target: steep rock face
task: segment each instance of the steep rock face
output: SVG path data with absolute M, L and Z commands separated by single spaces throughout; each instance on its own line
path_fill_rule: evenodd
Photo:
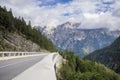
M 120 35 L 120 31 L 109 31 L 109 30 L 105 28 L 91 29 L 81 29 L 81 23 L 73 23 L 67 22 L 63 24 L 58 26 L 50 31 L 48 33 L 46 30 L 47 27 L 43 28 L 40 28 L 40 29 L 42 32 L 44 34 L 50 39 L 54 42 L 53 43 L 58 47 L 56 48 L 64 50 L 66 49 L 70 50 L 77 54 L 78 54 L 82 57 L 97 49 L 103 48 L 104 47 L 108 45 L 112 42 Z
M 120 37 L 118 38 L 109 46 L 99 50 L 97 50 L 92 53 L 91 53 L 85 57 L 85 58 L 90 60 L 99 62 L 103 64 L 112 69 L 118 73 L 120 73 Z
M 0 51 L 40 51 L 41 49 L 38 45 L 29 40 L 28 41 L 25 37 L 24 39 L 25 35 L 23 38 L 23 35 L 20 35 L 16 33 L 3 34 L 5 33 L 1 32 L 0 41 Z

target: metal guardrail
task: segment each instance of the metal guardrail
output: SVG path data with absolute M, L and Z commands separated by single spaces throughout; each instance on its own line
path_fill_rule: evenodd
M 0 57 L 6 57 L 19 56 L 32 55 L 40 54 L 42 52 L 0 52 Z

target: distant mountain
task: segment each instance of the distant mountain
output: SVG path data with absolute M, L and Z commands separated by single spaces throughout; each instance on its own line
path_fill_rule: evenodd
M 103 64 L 112 69 L 118 73 L 120 73 L 120 37 L 118 38 L 109 46 L 99 50 L 97 50 L 90 54 L 85 57 L 86 58 L 90 60 L 99 62 Z
M 99 49 L 109 45 L 111 43 L 120 35 L 120 31 L 109 31 L 109 30 L 105 28 L 91 29 L 81 29 L 81 23 L 76 23 L 66 22 L 66 23 L 59 25 L 55 28 L 52 29 L 48 31 L 48 28 L 47 27 L 41 28 L 39 28 L 42 32 L 44 34 L 50 39 L 51 39 L 53 43 L 57 46 L 58 49 L 62 49 L 63 50 L 67 49 L 74 52 L 75 53 L 81 56 L 82 57 L 97 49 Z

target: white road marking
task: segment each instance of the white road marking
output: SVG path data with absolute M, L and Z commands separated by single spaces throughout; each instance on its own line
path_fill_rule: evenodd
M 1 66 L 0 69 L 3 68 L 14 65 L 20 63 L 33 60 L 35 59 L 31 59 L 29 60 L 19 61 L 19 62 L 8 64 L 4 66 Z

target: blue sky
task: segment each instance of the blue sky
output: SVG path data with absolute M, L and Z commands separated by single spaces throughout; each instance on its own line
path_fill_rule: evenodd
M 112 11 L 114 8 L 110 6 L 115 3 L 115 0 L 98 0 L 100 2 L 96 4 L 96 12 L 100 13 L 101 12 L 105 12 Z M 47 1 L 43 0 L 37 0 L 42 2 L 38 5 L 41 7 L 42 6 L 56 6 L 58 4 L 67 4 L 73 1 L 74 0 L 45 0 Z M 70 15 L 70 13 L 66 13 L 63 15 L 68 16 Z M 96 1 L 97 1 L 97 0 L 96 0 Z
M 30 20 L 32 21 L 32 25 L 35 26 L 43 26 L 41 27 L 47 26 L 49 30 L 55 27 L 60 24 L 67 22 L 67 21 L 72 22 L 81 22 L 81 28 L 97 28 L 106 27 L 112 30 L 116 29 L 120 29 L 120 24 L 119 26 L 120 20 L 120 0 L 0 0 L 0 5 L 2 6 L 6 6 L 8 10 L 9 9 L 12 8 L 12 9 L 14 16 L 18 17 L 20 16 L 24 17 L 27 22 Z
M 100 1 L 104 4 L 114 4 L 116 0 L 102 0 Z
M 41 6 L 53 6 L 59 4 L 57 3 L 64 4 L 65 4 L 73 0 L 45 0 L 47 1 L 43 0 L 38 0 L 42 2 L 40 5 Z

